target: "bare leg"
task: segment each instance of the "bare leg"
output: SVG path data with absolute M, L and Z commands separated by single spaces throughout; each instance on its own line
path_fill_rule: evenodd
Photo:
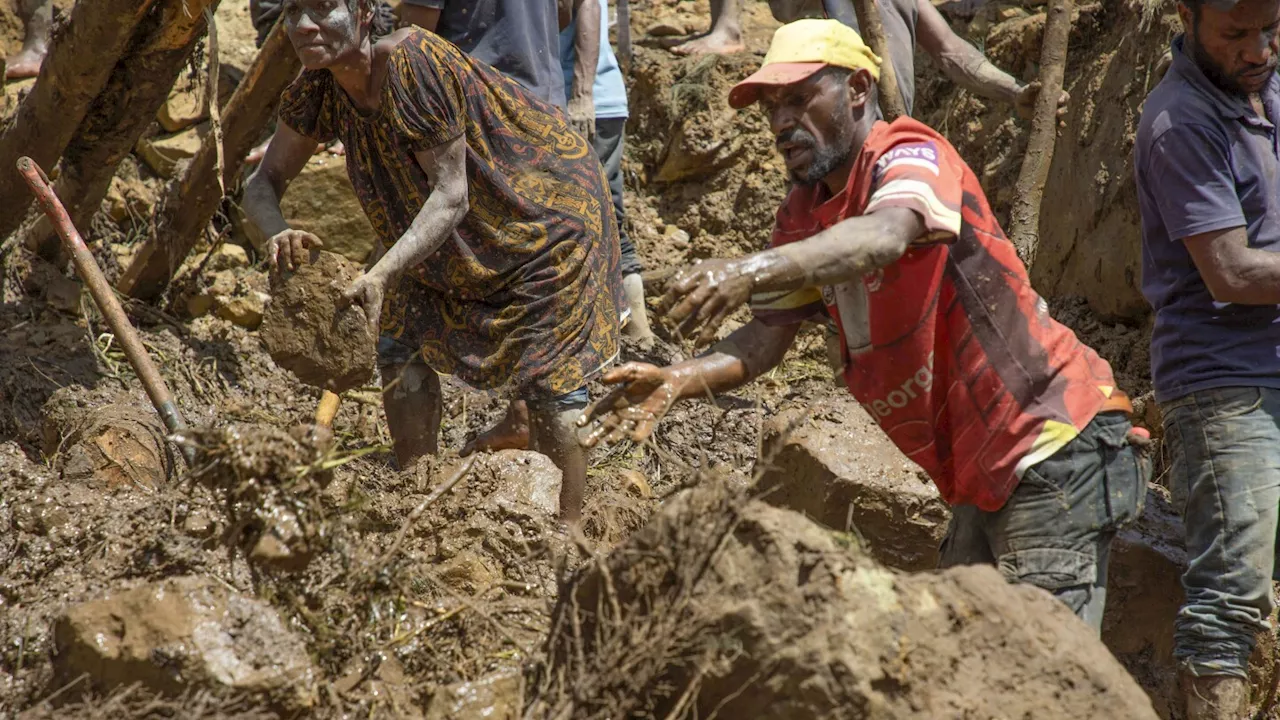
M 23 46 L 20 52 L 6 60 L 5 79 L 17 79 L 37 76 L 48 48 L 48 40 L 52 19 L 52 0 L 22 0 L 17 4 L 25 25 L 25 34 Z
M 567 524 L 576 525 L 581 520 L 587 468 L 586 451 L 579 443 L 576 434 L 576 420 L 582 413 L 582 408 L 566 409 L 552 405 L 535 405 L 531 411 L 534 449 L 549 457 L 562 472 L 563 477 L 560 498 L 560 519 Z
M 516 400 L 509 404 L 507 414 L 494 426 L 466 444 L 460 454 L 464 457 L 478 451 L 494 451 L 508 449 L 527 450 L 530 444 L 530 418 L 528 404 L 523 400 Z
M 438 439 L 442 413 L 441 391 L 439 378 L 433 370 L 420 362 L 401 365 L 388 365 L 381 368 L 384 407 L 398 465 L 403 471 L 424 455 L 435 455 L 438 451 Z
M 741 0 L 711 0 L 711 29 L 707 34 L 674 47 L 671 52 L 681 55 L 693 55 L 711 53 L 730 53 L 742 51 L 745 47 L 742 41 L 741 20 Z

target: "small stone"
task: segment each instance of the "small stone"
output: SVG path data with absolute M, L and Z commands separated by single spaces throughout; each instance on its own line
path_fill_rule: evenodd
M 250 330 L 257 329 L 262 322 L 265 309 L 269 296 L 257 291 L 250 291 L 247 295 L 230 298 L 218 302 L 216 313 L 218 317 Z
M 475 718 L 492 718 L 499 720 L 518 717 L 522 706 L 520 675 L 513 671 L 507 671 L 475 681 L 457 684 L 440 689 L 433 696 L 426 714 L 427 720 L 471 720 Z
M 643 474 L 638 471 L 630 469 L 623 469 L 619 474 L 628 490 L 643 498 L 647 499 L 652 498 L 653 494 L 652 488 Z
M 667 225 L 664 230 L 664 237 L 670 244 L 673 247 L 680 250 L 688 249 L 690 247 L 691 239 L 688 232 L 673 225 Z
M 209 513 L 203 510 L 196 510 L 187 516 L 183 522 L 183 530 L 187 535 L 198 538 L 206 538 L 213 535 L 216 527 L 216 523 Z
M 998 16 L 1001 21 L 1004 21 L 1018 19 L 1029 15 L 1026 11 L 1020 8 L 1012 7 L 1008 7 L 1000 10 Z
M 193 157 L 199 149 L 207 130 L 207 125 L 199 125 L 173 135 L 140 140 L 135 149 L 149 167 L 162 177 L 171 178 L 177 173 L 179 163 Z
M 505 480 L 502 487 L 489 500 L 508 514 L 530 516 L 540 513 L 554 517 L 559 513 L 559 496 L 563 474 L 547 456 L 529 451 L 504 450 L 482 456 L 493 471 Z
M 219 271 L 246 267 L 250 265 L 248 254 L 244 248 L 234 243 L 224 242 L 213 253 L 206 268 L 212 271 Z
M 679 18 L 671 17 L 665 17 L 660 19 L 648 27 L 647 34 L 652 37 L 666 37 L 681 36 L 686 34 L 686 30 L 684 24 Z
M 187 309 L 192 318 L 203 317 L 214 310 L 223 298 L 228 298 L 234 294 L 237 284 L 236 275 L 230 270 L 222 270 L 211 275 L 207 286 L 197 294 L 187 299 Z

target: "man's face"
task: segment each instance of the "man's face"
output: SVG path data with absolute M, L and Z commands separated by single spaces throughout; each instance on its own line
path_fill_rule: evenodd
M 303 66 L 310 71 L 329 67 L 359 44 L 359 21 L 357 15 L 351 11 L 346 0 L 285 0 L 283 11 L 287 33 Z
M 1242 0 L 1229 13 L 1202 6 L 1196 18 L 1187 6 L 1179 4 L 1179 13 L 1190 40 L 1191 54 L 1210 80 L 1227 92 L 1243 95 L 1257 93 L 1264 89 L 1277 69 L 1279 47 L 1277 33 L 1280 28 L 1280 0 Z
M 759 103 L 769 118 L 776 145 L 783 158 L 789 175 L 794 182 L 804 185 L 814 185 L 847 162 L 855 150 L 855 127 L 850 87 L 842 74 L 821 71 L 800 82 L 762 91 Z

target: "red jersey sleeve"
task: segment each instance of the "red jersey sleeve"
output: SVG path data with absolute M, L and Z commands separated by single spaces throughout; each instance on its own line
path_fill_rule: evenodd
M 958 236 L 961 226 L 964 164 L 952 147 L 912 130 L 891 128 L 881 142 L 873 172 L 870 195 L 863 214 L 867 215 L 885 207 L 904 207 L 916 211 L 924 221 L 926 232 L 916 243 L 950 242 Z

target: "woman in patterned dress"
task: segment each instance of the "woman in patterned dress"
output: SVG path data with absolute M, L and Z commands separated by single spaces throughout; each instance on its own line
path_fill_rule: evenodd
M 512 386 L 529 407 L 533 447 L 549 456 L 564 472 L 560 513 L 567 522 L 579 519 L 585 475 L 585 457 L 572 425 L 587 401 L 586 381 L 616 358 L 621 294 L 615 221 L 602 169 L 586 140 L 570 129 L 563 115 L 513 81 L 431 33 L 413 27 L 377 40 L 371 33 L 374 14 L 367 0 L 285 0 L 282 18 L 305 70 L 283 95 L 278 133 L 245 192 L 245 211 L 271 239 L 269 254 L 274 267 L 292 270 L 321 240 L 288 227 L 278 201 L 319 142 L 343 141 L 351 183 L 380 240 L 372 265 L 344 294 L 361 307 L 380 336 L 378 351 L 384 389 L 384 405 L 401 467 L 436 451 L 441 411 L 439 371 L 484 389 Z

